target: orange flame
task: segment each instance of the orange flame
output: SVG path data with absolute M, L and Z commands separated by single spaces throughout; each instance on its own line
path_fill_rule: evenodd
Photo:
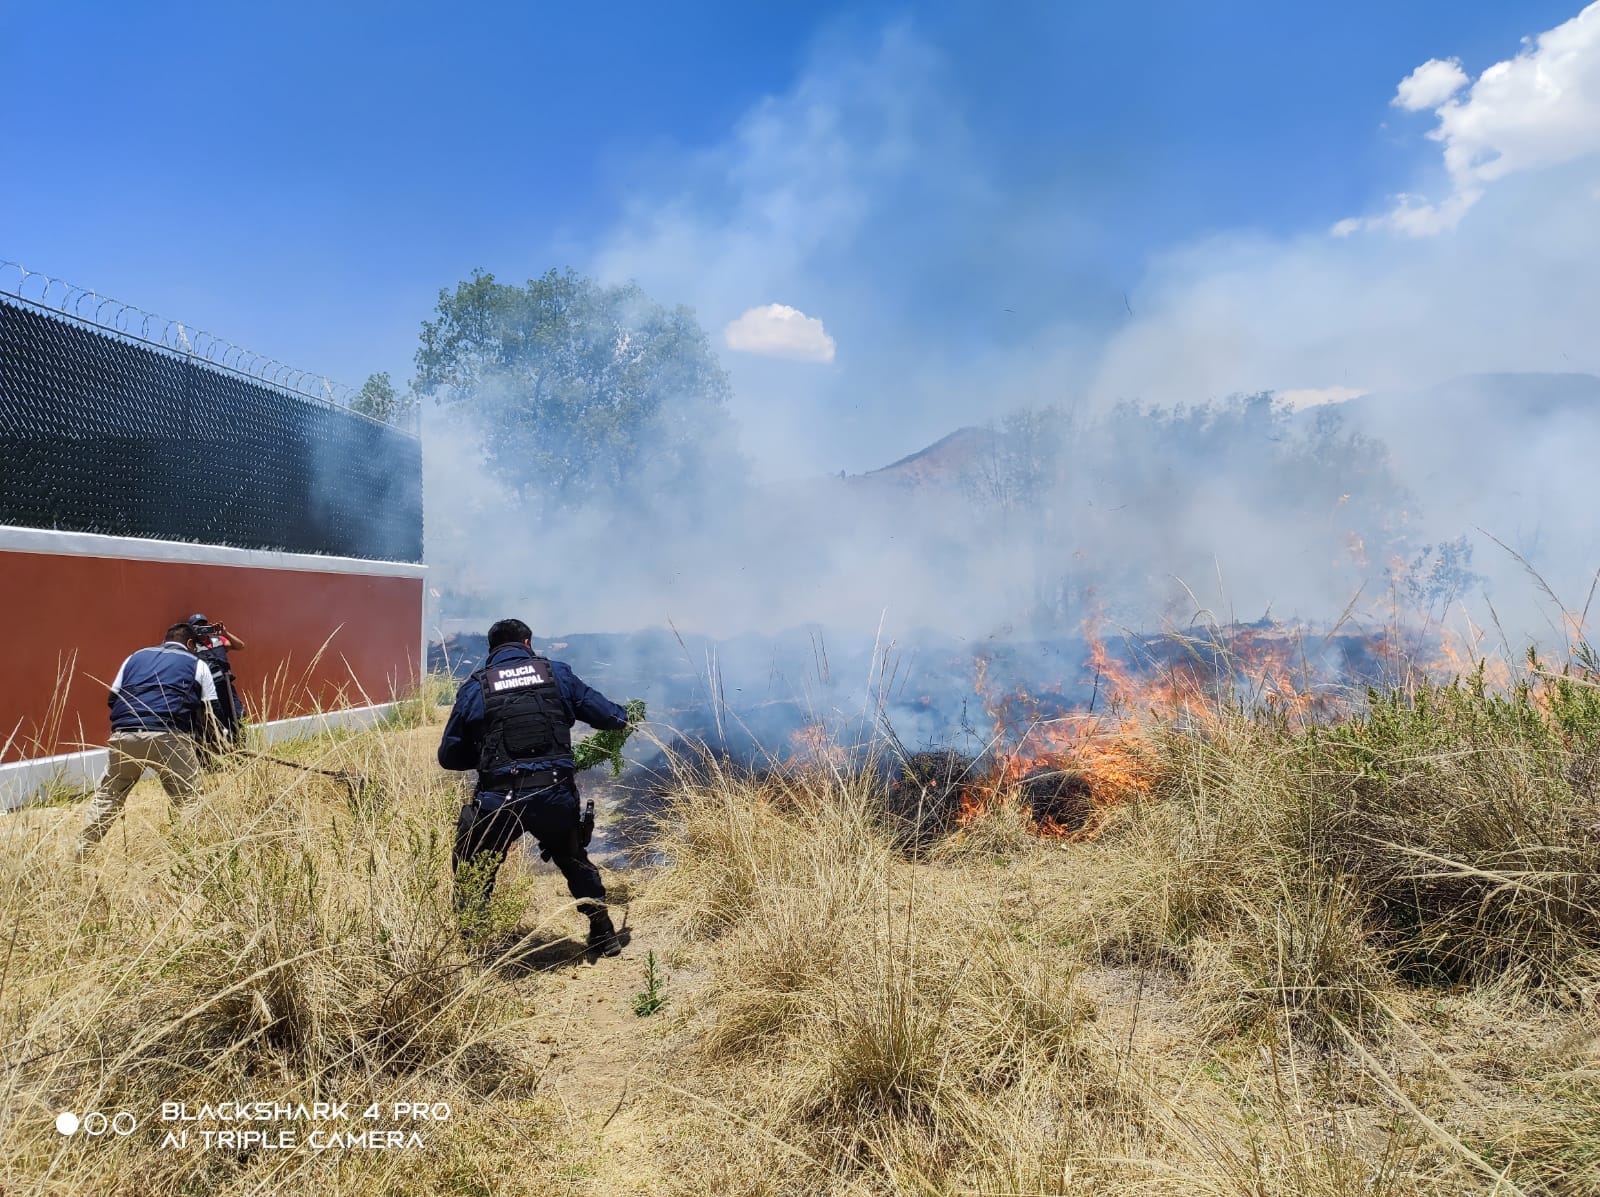
M 789 735 L 790 751 L 786 762 L 791 766 L 818 766 L 835 769 L 843 768 L 847 761 L 847 754 L 835 735 L 821 722 L 812 722 L 797 729 Z
M 1144 670 L 1111 652 L 1096 618 L 1084 625 L 1096 710 L 1042 719 L 1039 698 L 1022 690 L 999 694 L 989 685 L 987 660 L 979 659 L 975 676 L 976 689 L 995 728 L 996 743 L 1012 742 L 999 753 L 995 770 L 964 796 L 960 820 L 963 825 L 997 806 L 1019 805 L 1022 782 L 1044 771 L 1066 772 L 1083 780 L 1089 787 L 1089 814 L 1081 826 L 1069 827 L 1030 815 L 1037 834 L 1082 841 L 1099 835 L 1113 810 L 1151 795 L 1157 782 L 1152 732 L 1162 723 L 1200 731 L 1213 724 L 1229 703 L 1266 711 L 1294 723 L 1337 713 L 1345 699 L 1330 688 L 1314 686 L 1302 635 L 1276 626 L 1233 628 L 1198 639 L 1171 637 L 1163 642 L 1167 658 Z M 1373 638 L 1374 655 L 1381 657 L 1382 637 Z
M 1484 631 L 1468 622 L 1464 632 L 1433 626 L 1422 629 L 1391 628 L 1374 633 L 1315 631 L 1276 623 L 1215 628 L 1203 635 L 1132 639 L 1124 652 L 1112 652 L 1096 618 L 1085 622 L 1086 660 L 1094 696 L 1089 710 L 1060 714 L 1061 682 L 1031 692 L 1021 687 L 1004 691 L 992 682 L 990 661 L 978 658 L 973 683 L 994 728 L 995 765 L 987 776 L 963 791 L 958 823 L 961 827 L 998 808 L 1019 809 L 1038 835 L 1081 841 L 1098 837 L 1118 808 L 1153 794 L 1159 783 L 1155 736 L 1164 726 L 1204 734 L 1231 712 L 1261 713 L 1291 728 L 1348 716 L 1360 709 L 1365 689 L 1351 682 L 1408 687 L 1422 680 L 1472 676 L 1492 691 L 1507 691 L 1518 683 L 1513 662 L 1486 651 Z M 1066 824 L 1051 817 L 1061 804 L 1074 808 L 1065 788 L 1052 790 L 1049 774 L 1072 776 L 1087 784 L 1087 814 Z M 1568 614 L 1565 628 L 1570 642 L 1584 646 L 1582 616 Z M 1543 708 L 1553 701 L 1554 688 L 1531 687 L 1530 697 Z
M 1002 750 L 990 775 L 964 792 L 958 823 L 965 825 L 995 807 L 1021 805 L 1020 787 L 1025 780 L 1043 772 L 1067 773 L 1087 783 L 1089 810 L 1081 826 L 1067 826 L 1029 809 L 1026 814 L 1034 833 L 1054 838 L 1085 840 L 1100 834 L 1110 810 L 1148 795 L 1154 784 L 1144 711 L 1170 709 L 1186 701 L 1186 686 L 1175 678 L 1163 680 L 1138 678 L 1109 652 L 1096 626 L 1088 627 L 1088 664 L 1093 671 L 1096 704 L 1104 694 L 1104 710 L 1041 719 L 1039 698 L 1020 688 L 1006 695 L 996 695 L 988 685 L 988 662 L 979 657 L 975 674 L 976 690 L 996 729 L 997 743 L 1015 736 L 1015 744 Z M 1029 717 L 1017 735 L 1018 716 Z M 1059 693 L 1059 682 L 1049 689 Z

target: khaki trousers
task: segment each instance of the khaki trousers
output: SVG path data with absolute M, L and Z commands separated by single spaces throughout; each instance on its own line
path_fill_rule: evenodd
M 111 824 L 122 810 L 129 792 L 147 768 L 153 769 L 176 806 L 180 807 L 196 797 L 200 768 L 194 739 L 186 734 L 164 731 L 137 731 L 133 732 L 113 732 L 110 738 L 108 770 L 98 785 L 89 804 L 86 823 L 79 841 L 79 855 L 101 840 Z

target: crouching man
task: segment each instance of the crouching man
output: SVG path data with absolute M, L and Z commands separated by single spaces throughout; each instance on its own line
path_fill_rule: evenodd
M 136 651 L 125 660 L 111 684 L 109 698 L 111 728 L 108 767 L 89 804 L 86 823 L 76 847 L 80 860 L 101 840 L 125 804 L 127 795 L 147 767 L 154 771 L 177 808 L 194 798 L 200 773 L 196 739 L 203 736 L 216 690 L 210 670 L 194 653 L 192 631 L 186 623 L 170 626 L 161 645 Z
M 541 657 L 531 650 L 531 629 L 520 620 L 506 618 L 488 629 L 488 661 L 460 687 L 438 750 L 439 765 L 450 770 L 478 770 L 474 796 L 458 817 L 453 863 L 458 908 L 488 903 L 496 875 L 512 844 L 527 832 L 565 876 L 569 890 L 591 923 L 587 944 L 592 951 L 612 957 L 620 953 L 622 945 L 604 904 L 605 890 L 598 870 L 589 859 L 583 841 L 570 731 L 579 719 L 597 730 L 621 730 L 627 726 L 627 711 L 579 680 L 565 663 Z M 463 879 L 463 868 L 477 865 Z

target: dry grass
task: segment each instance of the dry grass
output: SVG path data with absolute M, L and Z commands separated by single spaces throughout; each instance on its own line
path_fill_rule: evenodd
M 1376 706 L 1370 718 L 1315 733 L 1235 711 L 1146 732 L 1153 756 L 1149 796 L 1114 813 L 1094 843 L 1036 839 L 1015 805 L 1001 805 L 948 840 L 907 853 L 876 772 L 813 767 L 763 779 L 701 762 L 668 793 L 655 844 L 666 864 L 630 879 L 636 949 L 577 978 L 508 967 L 506 945 L 539 929 L 527 907 L 540 879 L 509 865 L 486 924 L 463 940 L 450 905 L 448 855 L 457 788 L 433 766 L 427 703 L 392 727 L 288 749 L 373 779 L 351 802 L 329 782 L 258 761 L 218 782 L 198 810 L 172 821 L 147 783 L 90 868 L 65 866 L 78 811 L 46 809 L 0 820 L 5 949 L 0 955 L 0 1184 L 6 1192 L 230 1193 L 1238 1194 L 1324 1197 L 1600 1193 L 1600 1041 L 1595 1030 L 1600 927 L 1590 914 L 1599 851 L 1588 829 L 1598 741 L 1583 692 L 1498 706 L 1469 690 Z M 233 1099 L 451 1102 L 454 1117 L 418 1153 L 163 1153 L 145 1132 L 110 1145 L 54 1135 L 54 1111 Z M 551 1024 L 555 1001 L 630 1003 L 647 947 L 663 962 L 665 1006 L 647 1018 Z M 615 1071 L 554 1098 L 543 1063 L 553 1051 L 575 1072 L 609 1059 Z M 581 922 L 558 900 L 541 917 Z
M 816 770 L 778 782 L 722 772 L 681 787 L 663 821 L 663 849 L 673 865 L 650 888 L 650 902 L 705 970 L 677 1058 L 677 1116 L 694 1119 L 696 1133 L 673 1140 L 670 1192 L 1399 1194 L 1600 1192 L 1600 1069 L 1593 1020 L 1600 921 L 1581 919 L 1599 859 L 1583 829 L 1589 795 L 1564 779 L 1593 751 L 1595 724 L 1531 692 L 1498 706 L 1469 685 L 1415 694 L 1328 734 L 1220 708 L 1204 721 L 1146 729 L 1154 751 L 1152 797 L 1115 814 L 1095 843 L 1059 844 L 1030 837 L 1015 805 L 1002 804 L 929 854 L 899 854 L 872 776 Z M 1401 785 L 1373 797 L 1371 751 L 1353 768 L 1348 744 L 1380 741 L 1385 767 L 1445 778 L 1425 811 Z M 1517 1031 L 1517 1049 L 1485 1059 L 1474 1040 L 1488 1023 Z M 1535 850 L 1562 867 L 1526 868 Z
M 524 1033 L 526 996 L 462 945 L 451 903 L 448 856 L 458 787 L 431 764 L 432 736 L 387 729 L 282 748 L 326 767 L 357 770 L 371 780 L 353 800 L 328 780 L 256 760 L 214 779 L 197 808 L 174 817 L 154 781 L 140 783 L 126 813 L 88 865 L 69 864 L 81 809 L 28 810 L 0 821 L 0 923 L 7 931 L 0 976 L 0 1035 L 6 1067 L 0 1081 L 0 1187 L 6 1192 L 466 1192 L 451 1179 L 485 1150 L 471 1124 L 475 1111 L 521 1111 L 538 1125 L 537 1075 Z M 455 1114 L 424 1153 L 193 1152 L 159 1151 L 158 1103 L 235 1100 L 347 1103 L 358 1113 L 371 1102 L 448 1101 Z M 58 1136 L 52 1122 L 58 1110 L 132 1110 L 142 1123 L 138 1133 L 115 1141 Z M 494 906 L 500 931 L 518 926 L 528 887 L 513 876 Z

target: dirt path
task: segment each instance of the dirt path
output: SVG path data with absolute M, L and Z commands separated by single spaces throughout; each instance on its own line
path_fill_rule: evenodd
M 535 951 L 542 978 L 539 1009 L 534 1013 L 535 1039 L 549 1055 L 541 1091 L 557 1107 L 573 1157 L 561 1171 L 573 1194 L 647 1193 L 655 1139 L 661 1130 L 647 1117 L 648 1099 L 661 1079 L 661 1035 L 665 1022 L 658 1016 L 642 1019 L 635 1011 L 635 996 L 644 991 L 647 954 L 661 947 L 636 905 L 620 906 L 615 913 L 626 918 L 627 940 L 621 956 L 593 958 L 583 951 L 580 916 L 566 912 L 552 933 L 570 929 L 568 938 L 546 941 Z M 567 901 L 561 878 L 539 869 L 535 908 L 554 909 Z M 606 878 L 614 897 L 629 890 L 627 870 L 607 869 Z
M 580 793 L 595 802 L 599 820 L 589 853 L 602 870 L 615 922 L 626 932 L 620 956 L 595 958 L 583 951 L 584 922 L 572 906 L 563 880 L 553 867 L 524 856 L 536 879 L 530 912 L 550 936 L 568 934 L 538 948 L 544 980 L 535 1017 L 538 1045 L 549 1053 L 541 1093 L 560 1108 L 566 1140 L 575 1157 L 561 1169 L 565 1192 L 575 1196 L 655 1192 L 660 1175 L 657 1148 L 663 1133 L 659 1084 L 670 1081 L 670 1054 L 664 1043 L 675 1024 L 676 1006 L 643 1018 L 635 1012 L 635 999 L 646 987 L 647 957 L 654 951 L 671 999 L 682 994 L 686 978 L 671 977 L 665 965 L 667 929 L 639 898 L 651 871 L 639 849 L 650 839 L 650 815 L 600 767 L 580 777 Z

